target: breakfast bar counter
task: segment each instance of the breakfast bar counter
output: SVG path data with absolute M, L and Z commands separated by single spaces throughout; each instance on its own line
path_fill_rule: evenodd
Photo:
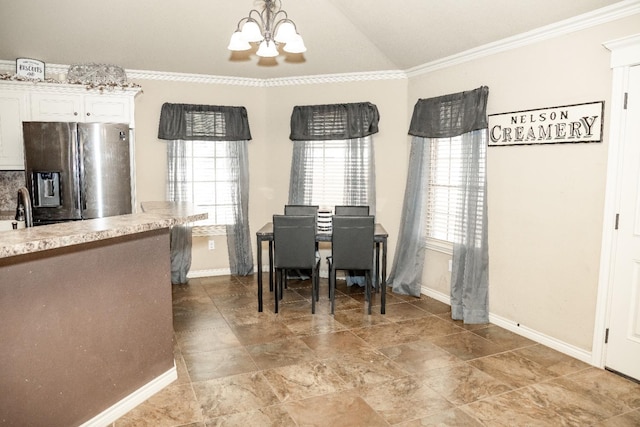
M 121 216 L 64 223 L 0 232 L 0 367 L 0 422 L 9 425 L 45 425 L 49 426 L 108 425 L 177 378 L 173 355 L 172 295 L 170 263 L 170 230 L 172 226 L 207 218 L 206 214 L 197 212 L 188 205 L 155 202 L 142 204 L 144 212 Z
M 207 218 L 207 214 L 196 211 L 191 204 L 167 202 L 143 202 L 142 207 L 143 212 L 133 214 L 79 221 L 74 221 L 35 227 L 0 232 L 0 258 L 9 257 L 92 242 L 166 228 Z

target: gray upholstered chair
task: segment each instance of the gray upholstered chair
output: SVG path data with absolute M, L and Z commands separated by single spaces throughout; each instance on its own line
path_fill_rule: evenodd
M 336 270 L 350 270 L 365 271 L 365 292 L 368 303 L 368 313 L 371 314 L 372 296 L 372 277 L 374 273 L 374 216 L 332 216 L 332 256 L 327 258 L 329 266 L 329 292 L 331 303 L 331 311 L 333 315 L 335 307 Z
M 288 204 L 290 205 L 285 205 L 284 210 L 284 215 L 314 215 L 317 219 L 317 214 L 319 207 L 316 205 L 298 205 Z
M 340 216 L 369 216 L 369 206 L 363 205 L 337 205 L 334 210 L 334 214 Z
M 319 276 L 319 259 L 316 255 L 315 239 L 316 233 L 316 221 L 313 215 L 273 215 L 274 244 L 274 267 L 276 275 L 276 283 L 274 287 L 275 299 L 275 312 L 278 313 L 278 305 L 282 295 L 287 276 L 287 270 L 296 269 L 306 269 L 311 270 L 312 288 L 312 314 L 315 313 L 315 305 L 318 298 Z

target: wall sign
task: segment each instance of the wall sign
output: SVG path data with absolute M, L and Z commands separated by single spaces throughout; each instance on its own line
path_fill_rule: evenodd
M 33 59 L 23 58 L 16 58 L 16 73 L 18 76 L 25 77 L 31 79 L 37 79 L 44 80 L 45 74 L 45 63 L 41 61 Z
M 489 146 L 533 145 L 542 144 L 573 143 L 602 142 L 604 101 L 578 104 L 489 115 Z

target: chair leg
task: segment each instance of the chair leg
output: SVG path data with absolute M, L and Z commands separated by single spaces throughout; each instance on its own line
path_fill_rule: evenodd
M 372 313 L 372 309 L 373 297 L 371 289 L 372 288 L 372 284 L 371 275 L 369 271 L 365 271 L 365 281 L 366 291 L 365 291 L 368 295 L 368 314 L 371 315 Z
M 330 292 L 331 310 L 331 314 L 334 315 L 335 313 L 335 296 L 336 276 L 336 272 L 334 269 L 330 268 L 329 275 L 329 288 Z
M 311 295 L 312 303 L 312 314 L 315 314 L 316 302 L 317 291 L 316 282 L 316 271 L 315 267 L 312 271 L 312 297 Z
M 282 273 L 281 269 L 276 269 L 275 274 L 275 278 L 276 278 L 274 286 L 274 310 L 277 315 L 278 312 L 278 305 L 279 299 L 278 290 L 279 292 L 280 281 Z

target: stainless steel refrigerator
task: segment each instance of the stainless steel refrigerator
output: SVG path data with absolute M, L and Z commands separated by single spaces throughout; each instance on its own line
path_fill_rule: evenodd
M 129 129 L 128 124 L 119 124 L 52 122 L 23 122 L 26 183 L 32 199 L 33 223 L 39 225 L 67 221 L 98 218 L 132 213 L 131 167 L 130 162 Z

